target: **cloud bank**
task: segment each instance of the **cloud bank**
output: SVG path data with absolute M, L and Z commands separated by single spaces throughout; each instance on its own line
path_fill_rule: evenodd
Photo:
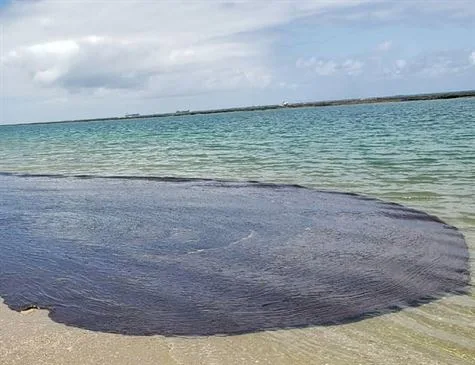
M 372 54 L 368 54 L 362 59 L 319 59 L 312 57 L 307 59 L 303 58 L 299 58 L 296 63 L 297 69 L 305 69 L 318 76 L 328 76 L 337 75 L 358 76 L 368 78 L 435 78 L 446 75 L 461 75 L 467 72 L 473 72 L 475 64 L 475 52 L 470 53 L 466 50 L 453 50 L 449 51 L 425 52 L 408 59 L 397 59 L 390 57 L 376 56 Z M 377 49 L 381 49 L 379 45 Z
M 172 93 L 205 89 L 223 89 L 245 87 L 258 87 L 268 84 L 273 76 L 266 66 L 266 54 L 272 43 L 263 35 L 253 39 L 242 35 L 282 24 L 326 10 L 348 5 L 349 1 L 326 2 L 280 3 L 276 6 L 267 2 L 228 2 L 214 1 L 192 2 L 148 2 L 138 1 L 116 2 L 74 2 L 40 1 L 15 3 L 2 18 L 6 19 L 4 30 L 6 34 L 4 64 L 19 73 L 27 74 L 30 81 L 41 87 L 57 87 L 73 92 L 89 89 L 132 89 L 158 93 L 166 88 Z

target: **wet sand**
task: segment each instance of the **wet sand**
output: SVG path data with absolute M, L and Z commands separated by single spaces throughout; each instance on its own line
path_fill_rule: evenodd
M 16 312 L 9 309 L 4 304 L 0 304 L 0 363 L 5 365 L 22 364 L 208 364 L 404 364 L 473 364 L 475 360 L 475 338 L 463 328 L 475 317 L 475 299 L 472 295 L 446 298 L 423 306 L 346 325 L 292 330 L 283 330 L 236 336 L 220 336 L 188 338 L 155 336 L 143 337 L 99 333 L 66 326 L 51 321 L 44 310 L 34 310 L 26 314 Z M 472 335 L 475 330 L 472 324 Z

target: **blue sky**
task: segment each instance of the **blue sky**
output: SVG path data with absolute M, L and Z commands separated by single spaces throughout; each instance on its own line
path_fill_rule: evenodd
M 303 101 L 475 89 L 475 2 L 471 0 L 391 0 L 241 1 L 146 1 L 134 0 L 114 2 L 96 1 L 71 2 L 67 1 L 33 0 L 11 1 L 0 0 L 1 53 L 0 124 L 114 116 L 135 112 L 143 114 L 174 111 L 178 109 L 201 109 L 277 103 L 284 101 Z

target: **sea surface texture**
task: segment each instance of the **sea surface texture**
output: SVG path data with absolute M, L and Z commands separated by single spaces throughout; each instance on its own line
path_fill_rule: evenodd
M 0 126 L 1 217 L 2 294 L 9 305 L 8 288 L 21 265 L 26 274 L 35 267 L 49 267 L 40 284 L 32 275 L 29 282 L 41 297 L 27 299 L 28 290 L 15 299 L 18 306 L 36 304 L 49 306 L 62 287 L 75 288 L 64 269 L 74 261 L 70 257 L 90 257 L 89 266 L 100 265 L 93 260 L 117 253 L 126 271 L 127 257 L 133 257 L 136 272 L 145 275 L 148 264 L 178 256 L 206 256 L 201 267 L 198 259 L 179 260 L 195 270 L 190 275 L 201 273 L 201 285 L 212 284 L 202 273 L 220 271 L 217 262 L 232 262 L 235 280 L 265 273 L 262 297 L 244 308 L 239 321 L 226 321 L 227 330 L 217 330 L 221 324 L 202 317 L 210 326 L 194 332 L 184 324 L 181 332 L 171 328 L 151 329 L 148 333 L 189 334 L 241 333 L 288 327 L 282 335 L 269 333 L 263 341 L 274 342 L 273 350 L 304 362 L 318 350 L 319 336 L 347 336 L 347 346 L 329 356 L 329 363 L 342 361 L 354 351 L 368 351 L 368 342 L 397 357 L 402 349 L 425 363 L 470 363 L 475 360 L 475 300 L 472 288 L 475 246 L 475 98 L 451 100 L 280 110 L 116 121 Z M 304 246 L 317 224 L 336 242 L 346 242 L 345 233 L 354 232 L 357 247 L 345 285 L 333 285 L 336 279 L 308 263 L 323 252 L 330 257 L 319 265 L 347 262 L 342 251 L 307 251 L 289 243 Z M 337 319 L 331 310 L 319 312 L 328 320 L 310 321 L 307 317 L 317 296 L 309 296 L 297 304 L 279 300 L 284 288 L 289 299 L 313 288 L 310 277 L 328 280 L 342 303 L 354 303 L 364 310 L 350 315 L 346 306 Z M 257 320 L 250 321 L 255 328 L 238 328 L 259 307 L 263 316 L 293 308 L 290 321 L 263 325 Z M 355 193 L 405 205 L 400 214 L 381 214 L 394 205 L 355 196 L 318 191 L 322 190 Z M 375 244 L 365 252 L 363 235 L 376 236 L 387 233 L 381 253 L 376 256 Z M 148 252 L 151 247 L 140 244 L 130 247 L 135 232 L 139 232 L 138 243 L 146 237 L 166 243 L 158 251 Z M 65 314 L 68 310 L 58 305 L 51 315 L 61 322 L 87 327 Z M 357 294 L 385 279 L 394 284 L 367 296 Z M 239 242 L 231 248 L 237 256 L 223 258 L 213 251 L 222 252 L 221 242 Z M 229 294 L 227 305 L 240 295 L 224 288 L 224 281 L 208 292 Z M 278 184 L 298 184 L 312 189 L 249 184 L 249 180 Z M 181 275 L 174 288 L 166 287 L 164 293 L 180 292 L 188 277 Z M 238 189 L 232 183 L 186 180 L 190 178 L 243 181 Z M 303 335 L 296 329 L 305 323 L 312 325 L 315 336 Z M 412 299 L 417 305 L 432 297 L 446 297 L 415 308 L 404 308 Z M 417 263 L 421 275 L 395 274 Z M 162 202 L 165 195 L 172 206 L 187 206 L 179 216 Z M 178 312 L 183 315 L 200 295 L 190 296 Z M 91 303 L 69 313 L 96 312 Z M 129 329 L 95 328 L 111 332 L 146 333 Z M 288 270 L 270 255 L 289 258 Z M 327 213 L 316 219 L 315 208 L 322 205 Z M 206 214 L 192 214 L 193 204 L 205 209 Z M 378 274 L 373 277 L 364 262 L 367 258 Z M 348 327 L 336 325 L 352 318 L 360 319 Z M 151 218 L 159 205 L 164 220 Z M 77 241 L 94 243 L 80 251 Z M 177 267 L 170 268 L 164 275 L 176 276 Z M 84 275 L 85 286 L 95 284 L 86 282 L 95 275 Z M 354 281 L 355 272 L 363 273 L 363 279 Z M 398 259 L 387 265 L 392 251 Z M 158 221 L 165 225 L 161 231 L 153 223 Z M 379 315 L 369 320 L 360 314 Z M 428 293 L 415 293 L 424 286 Z M 120 209 L 133 206 L 136 212 Z M 30 249 L 31 261 L 24 259 Z M 90 232 L 99 232 L 88 240 Z M 45 253 L 52 244 L 49 258 Z M 98 310 L 106 303 L 96 303 Z

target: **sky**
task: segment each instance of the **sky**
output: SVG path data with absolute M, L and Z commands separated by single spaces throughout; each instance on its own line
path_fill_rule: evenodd
M 187 1 L 101 0 L 0 0 L 0 124 L 122 116 L 127 113 L 149 114 L 188 109 L 195 110 L 280 103 L 450 91 L 475 89 L 475 0 L 382 0 L 246 1 L 191 0 Z

